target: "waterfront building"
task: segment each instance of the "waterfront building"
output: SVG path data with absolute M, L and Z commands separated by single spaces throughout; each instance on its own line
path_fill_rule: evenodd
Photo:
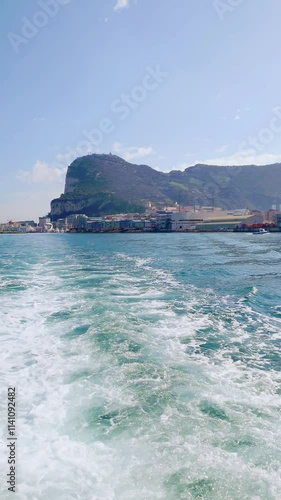
M 51 223 L 51 221 L 50 217 L 46 216 L 42 216 L 44 217 L 39 217 L 39 222 L 38 226 L 42 228 L 44 228 L 46 225 L 47 224 Z
M 263 225 L 263 220 L 262 216 L 258 215 L 243 215 L 239 216 L 235 215 L 228 215 L 221 217 L 217 217 L 206 219 L 203 222 L 196 225 L 196 229 L 200 231 L 205 231 L 228 230 L 233 230 L 237 228 L 254 225 Z
M 281 229 L 281 213 L 280 213 L 276 215 L 276 225 L 279 229 L 280 231 Z
M 263 219 L 261 215 L 253 215 L 245 213 L 241 215 L 236 214 L 235 211 L 224 211 L 220 209 L 217 209 L 212 212 L 203 210 L 195 212 L 179 212 L 171 215 L 172 231 L 177 231 L 181 232 L 195 230 L 203 231 L 212 230 L 231 230 L 242 225 L 259 224 L 263 224 Z

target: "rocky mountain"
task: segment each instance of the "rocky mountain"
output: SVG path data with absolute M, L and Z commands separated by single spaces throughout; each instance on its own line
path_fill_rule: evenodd
M 214 204 L 226 209 L 232 208 L 269 209 L 273 203 L 281 203 L 281 165 L 228 167 L 222 166 L 197 165 L 188 168 L 184 171 L 172 171 L 168 173 L 159 172 L 146 165 L 137 165 L 129 163 L 117 156 L 92 154 L 84 157 L 78 158 L 68 167 L 66 178 L 64 194 L 51 202 L 51 215 L 53 219 L 62 218 L 72 213 L 83 213 L 89 216 L 95 216 L 113 213 L 142 212 L 148 200 L 159 204 L 170 204 L 176 201 L 183 205 L 199 204 L 205 206 Z

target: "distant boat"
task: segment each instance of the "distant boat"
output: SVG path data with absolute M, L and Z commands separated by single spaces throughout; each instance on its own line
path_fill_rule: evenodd
M 265 234 L 269 234 L 269 233 L 266 229 L 262 228 L 257 228 L 259 229 L 255 229 L 253 232 L 253 234 L 257 235 L 258 233 L 258 235 Z

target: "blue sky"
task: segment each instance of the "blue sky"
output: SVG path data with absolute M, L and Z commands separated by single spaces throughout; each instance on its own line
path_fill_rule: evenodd
M 280 59 L 281 31 L 281 0 L 135 0 L 11 0 L 2 4 L 0 25 L 1 85 L 1 151 L 0 220 L 35 218 L 48 212 L 50 200 L 63 192 L 66 167 L 77 156 L 91 152 L 115 153 L 132 162 L 148 164 L 160 170 L 182 169 L 200 162 L 212 164 L 266 164 L 281 161 L 281 72 Z

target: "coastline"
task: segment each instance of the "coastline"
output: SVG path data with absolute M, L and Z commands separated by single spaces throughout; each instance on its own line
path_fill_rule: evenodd
M 86 234 L 151 234 L 155 235 L 164 234 L 205 234 L 209 233 L 216 234 L 228 234 L 254 234 L 253 230 L 207 230 L 175 231 L 153 231 L 130 230 L 126 231 L 76 231 L 54 232 L 10 232 L 8 231 L 4 232 L 0 232 L 0 236 L 3 235 L 44 235 L 58 235 L 65 234 L 69 235 Z M 277 228 L 277 230 L 272 230 L 272 228 L 267 228 L 267 234 L 276 234 L 281 233 L 281 228 Z

